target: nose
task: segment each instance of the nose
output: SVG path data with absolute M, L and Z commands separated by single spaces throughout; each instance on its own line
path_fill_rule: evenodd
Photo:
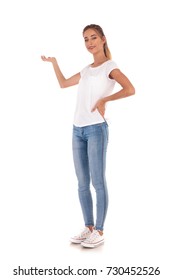
M 93 47 L 93 42 L 91 40 L 88 44 L 88 48 Z
M 87 46 L 89 47 L 93 45 L 93 43 L 91 39 L 90 38 L 87 42 Z

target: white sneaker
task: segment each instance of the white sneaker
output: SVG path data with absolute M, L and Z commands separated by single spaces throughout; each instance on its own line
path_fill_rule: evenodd
M 79 244 L 91 235 L 91 233 L 92 233 L 88 227 L 85 227 L 83 231 L 78 235 L 75 236 L 70 239 L 71 242 L 74 243 Z
M 81 243 L 82 246 L 90 248 L 94 248 L 104 243 L 104 238 L 102 234 L 101 236 L 97 230 L 92 230 L 94 231 L 90 234 L 88 238 L 87 238 L 83 241 Z

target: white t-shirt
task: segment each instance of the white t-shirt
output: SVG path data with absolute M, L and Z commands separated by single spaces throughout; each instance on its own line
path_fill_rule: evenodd
M 80 73 L 81 76 L 78 87 L 78 91 L 76 109 L 74 116 L 74 125 L 80 127 L 105 122 L 104 118 L 100 114 L 97 109 L 93 113 L 91 111 L 95 105 L 98 100 L 111 94 L 113 90 L 115 84 L 115 80 L 109 78 L 109 75 L 112 70 L 118 68 L 116 63 L 112 60 L 108 60 L 99 66 L 93 67 L 90 65 L 86 66 Z

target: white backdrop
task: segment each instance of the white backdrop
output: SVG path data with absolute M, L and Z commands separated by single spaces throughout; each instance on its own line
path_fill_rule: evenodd
M 67 267 L 104 269 L 95 279 L 111 279 L 111 275 L 106 275 L 106 266 L 147 266 L 160 267 L 161 274 L 153 279 L 170 279 L 171 272 L 172 228 L 172 198 L 171 189 L 173 185 L 172 174 L 172 118 L 172 52 L 173 46 L 171 41 L 172 23 L 171 1 L 152 0 L 148 1 L 127 0 L 87 1 L 54 0 L 26 1 L 19 0 L 13 1 L 0 1 L 1 56 L 0 63 L 0 170 L 1 250 L 1 279 L 25 279 L 27 276 L 13 276 L 13 270 L 19 266 L 23 268 L 38 267 L 38 268 Z M 56 56 L 64 75 L 68 77 L 78 72 L 86 65 L 92 62 L 92 58 L 85 48 L 82 36 L 82 29 L 89 23 L 96 23 L 103 27 L 113 58 L 135 86 L 136 90 L 135 96 L 108 104 L 107 111 L 110 133 L 107 163 L 107 176 L 110 200 L 108 214 L 105 226 L 105 245 L 95 250 L 83 250 L 78 246 L 69 245 L 69 237 L 83 227 L 83 222 L 77 194 L 77 181 L 74 173 L 71 148 L 71 134 L 77 87 L 60 89 L 51 64 L 43 62 L 40 58 L 41 55 Z M 117 279 L 135 279 L 130 276 L 117 276 Z M 44 276 L 43 279 L 51 279 L 51 276 Z M 149 279 L 149 276 L 144 276 L 140 279 Z M 82 277 L 89 280 L 89 276 Z M 114 91 L 118 91 L 117 85 Z

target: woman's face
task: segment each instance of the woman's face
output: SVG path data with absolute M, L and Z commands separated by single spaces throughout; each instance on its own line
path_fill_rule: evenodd
M 99 34 L 93 29 L 89 29 L 85 31 L 83 35 L 85 41 L 85 45 L 87 49 L 90 53 L 95 54 L 101 51 L 103 52 L 103 46 L 105 42 L 105 38 L 103 35 L 102 39 Z

